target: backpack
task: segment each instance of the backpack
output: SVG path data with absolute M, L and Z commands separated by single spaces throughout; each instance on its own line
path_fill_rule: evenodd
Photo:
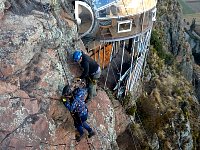
M 76 88 L 73 93 L 74 99 L 75 102 L 76 100 L 76 108 L 74 112 L 72 113 L 78 113 L 80 117 L 81 116 L 87 114 L 87 107 L 85 103 L 84 98 L 86 94 L 86 90 L 83 88 Z
M 86 89 L 82 88 L 77 88 L 73 91 L 73 95 L 76 100 L 84 101 L 85 96 L 87 92 Z

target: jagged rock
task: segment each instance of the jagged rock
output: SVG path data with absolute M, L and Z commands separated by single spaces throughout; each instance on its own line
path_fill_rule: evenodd
M 193 84 L 195 88 L 198 100 L 200 101 L 200 66 L 196 65 L 195 64 L 194 71 L 194 79 Z
M 19 149 L 24 148 L 24 146 L 29 144 L 34 145 L 39 145 L 41 140 L 48 139 L 49 137 L 49 133 L 48 128 L 49 124 L 45 114 L 40 113 L 40 105 L 39 101 L 35 98 L 31 98 L 25 91 L 21 90 L 16 86 L 12 85 L 9 83 L 1 82 L 0 97 L 1 101 L 0 102 L 0 108 L 1 128 L 2 128 L 0 136 L 1 144 L 1 148 L 5 149 L 13 146 L 16 148 L 14 149 Z
M 152 148 L 152 149 L 157 150 L 159 149 L 159 141 L 157 140 L 159 140 L 157 135 L 155 133 L 152 138 L 151 144 Z
M 177 60 L 180 64 L 180 67 L 183 75 L 191 82 L 193 77 L 192 78 L 193 66 L 194 60 L 192 56 L 192 48 L 183 46 L 186 44 L 186 40 L 184 36 L 184 31 L 182 26 L 181 7 L 178 1 L 170 1 L 172 0 L 167 1 L 163 1 L 161 0 L 158 4 L 157 9 L 158 7 L 158 13 L 157 22 L 155 22 L 155 28 L 159 30 L 161 32 L 163 43 L 163 47 L 165 51 L 169 51 L 175 56 Z M 163 9 L 163 7 L 165 8 L 167 9 Z
M 4 11 L 5 11 L 10 8 L 11 4 L 6 0 L 2 0 L 0 3 L 0 20 L 2 20 L 4 16 Z
M 131 121 L 134 125 L 134 130 L 130 129 L 130 119 L 127 115 L 124 115 L 124 111 L 120 104 L 114 100 L 111 102 L 105 92 L 101 90 L 98 91 L 98 95 L 88 104 L 89 112 L 88 122 L 97 134 L 89 140 L 86 134 L 79 144 L 75 142 L 75 130 L 73 126 L 73 121 L 68 111 L 59 100 L 62 89 L 67 83 L 71 83 L 71 79 L 80 74 L 80 69 L 77 64 L 72 63 L 71 56 L 74 49 L 84 49 L 82 42 L 77 40 L 76 26 L 72 20 L 66 19 L 74 14 L 67 14 L 61 7 L 60 2 L 67 2 L 65 1 L 60 1 L 54 5 L 56 8 L 54 12 L 48 12 L 44 11 L 42 6 L 48 3 L 57 1 L 23 0 L 9 0 L 11 6 L 7 12 L 3 11 L 4 15 L 0 25 L 0 63 L 0 127 L 0 143 L 1 149 L 26 149 L 27 147 L 33 149 L 89 149 L 112 149 L 116 150 L 125 148 L 134 149 L 134 142 L 136 141 L 137 149 L 148 148 L 148 141 L 152 141 L 152 145 L 155 149 L 159 146 L 161 148 L 178 149 L 177 145 L 183 148 L 190 149 L 193 142 L 191 138 L 191 127 L 195 127 L 195 131 L 198 131 L 199 119 L 194 117 L 199 116 L 198 104 L 196 103 L 188 104 L 190 115 L 196 121 L 192 122 L 187 120 L 187 111 L 184 113 L 177 103 L 190 98 L 192 94 L 187 89 L 184 93 L 176 87 L 188 86 L 184 83 L 175 82 L 171 77 L 165 74 L 170 72 L 170 69 L 160 66 L 166 71 L 161 71 L 160 76 L 154 72 L 149 78 L 149 82 L 157 78 L 156 84 L 150 84 L 149 91 L 145 93 L 144 99 L 147 105 L 143 115 L 148 112 L 153 115 L 141 118 L 138 108 L 136 118 Z M 166 34 L 164 35 L 170 39 L 169 43 L 175 45 L 169 49 L 175 53 L 173 54 L 178 54 L 181 37 L 177 36 L 182 34 L 179 28 L 180 22 L 179 8 L 177 2 L 172 2 L 168 9 L 164 6 L 163 10 L 170 10 L 171 14 L 160 16 L 168 21 L 162 22 L 160 26 L 165 27 Z M 161 128 L 158 135 L 153 137 L 148 136 L 155 128 L 155 126 Z M 146 132 L 140 119 L 150 118 L 145 126 L 152 131 Z M 1 10 L 6 9 L 5 5 L 1 3 Z M 149 127 L 148 123 L 154 125 L 153 127 Z M 172 88 L 164 91 L 166 87 Z M 164 143 L 158 143 L 159 139 Z M 170 25 L 169 21 L 175 22 Z M 157 67 L 156 59 L 154 63 Z M 180 128 L 180 124 L 185 129 Z M 166 1 L 159 1 L 164 3 Z M 165 88 L 158 88 L 162 86 Z M 133 122 L 138 121 L 138 123 Z

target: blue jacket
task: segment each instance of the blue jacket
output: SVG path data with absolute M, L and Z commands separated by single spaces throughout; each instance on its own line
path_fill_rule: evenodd
M 84 101 L 84 97 L 86 93 L 85 89 L 79 89 L 78 92 L 77 91 L 74 95 L 71 103 L 67 101 L 64 103 L 65 107 L 67 107 L 70 112 L 73 113 L 78 113 L 78 114 L 80 117 L 86 115 L 87 115 L 88 111 L 87 107 Z

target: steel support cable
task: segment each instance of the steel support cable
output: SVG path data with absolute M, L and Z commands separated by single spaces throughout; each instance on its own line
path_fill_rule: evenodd
M 144 63 L 145 63 L 143 67 L 143 75 L 145 70 L 146 64 L 147 60 L 146 62 L 148 55 L 149 50 L 148 46 L 150 43 L 151 29 L 147 32 L 147 36 L 148 36 L 146 40 L 146 44 L 145 49 L 146 47 L 145 58 Z
M 112 59 L 113 51 L 113 44 L 112 47 L 110 58 L 109 65 L 107 73 L 106 78 L 104 85 L 104 89 L 105 89 L 108 77 L 109 72 Z
M 111 64 L 111 69 L 115 82 L 116 83 L 117 83 L 117 79 L 116 79 L 114 71 L 112 66 Z
M 135 80 L 134 77 L 135 79 L 134 75 L 136 74 L 136 70 L 138 65 L 138 56 L 137 54 L 136 63 L 135 65 L 132 73 L 131 76 L 130 89 L 134 88 L 133 87 L 134 81 Z M 138 48 L 139 44 L 138 43 L 136 50 L 137 48 L 137 52 L 138 52 Z
M 101 63 L 100 58 L 101 47 L 101 43 L 100 41 L 100 45 L 98 53 L 98 62 L 100 66 L 100 61 Z
M 128 83 L 124 80 L 123 79 L 126 77 L 122 78 L 122 75 L 119 80 L 122 80 L 122 83 L 125 85 Z M 119 71 L 119 70 L 117 65 L 114 59 L 113 60 L 113 61 L 115 65 L 115 68 L 116 66 L 118 73 Z M 127 71 L 124 73 L 123 77 L 124 75 L 127 76 L 125 75 Z M 119 85 L 116 85 L 117 89 Z M 119 84 L 118 82 L 117 84 Z M 119 86 L 119 88 L 120 88 L 120 87 Z M 115 88 L 114 87 L 114 89 L 115 89 Z
M 133 59 L 134 56 L 135 48 L 134 49 L 135 43 L 135 39 L 134 37 L 134 41 L 132 45 L 132 50 L 131 63 L 131 68 L 130 66 L 131 69 L 129 74 L 129 78 L 127 83 L 126 90 L 125 94 L 127 94 L 127 91 L 130 90 L 130 86 L 129 88 L 130 84 L 131 80 L 130 82 L 131 78 L 131 74 L 133 69 L 133 61 L 134 57 Z
M 138 72 L 138 65 L 139 65 L 140 57 L 142 56 L 140 55 L 140 57 L 139 57 L 139 55 L 137 55 L 137 59 L 136 58 L 135 75 L 137 75 L 137 72 Z M 142 35 L 140 35 L 140 37 L 138 38 L 139 40 L 138 42 L 140 43 L 137 45 L 137 52 L 141 54 L 141 52 L 139 50 L 141 50 L 141 38 L 142 38 Z M 133 77 L 134 78 L 134 82 L 135 82 L 136 76 Z M 139 49 L 139 50 L 138 49 Z
M 119 92 L 120 86 L 120 81 L 121 83 L 120 79 L 121 81 L 121 75 L 123 62 L 124 53 L 125 45 L 125 41 L 123 41 L 123 46 L 122 57 L 121 62 L 120 73 L 119 86 L 118 91 L 118 95 L 119 97 L 119 93 L 120 91 Z
M 142 55 L 140 58 L 137 57 L 137 62 L 136 62 L 136 66 L 134 70 L 135 70 L 135 73 L 134 74 L 135 74 L 134 81 L 132 82 L 132 86 L 131 87 L 133 86 L 134 83 L 136 82 L 138 74 L 141 69 L 139 69 L 138 65 L 140 65 L 140 64 L 142 60 L 141 60 L 142 56 L 145 57 Z M 141 49 L 142 48 L 141 37 L 139 39 L 140 39 L 140 44 L 139 44 L 140 47 L 139 48 Z M 143 50 L 146 51 L 146 47 L 148 46 L 145 44 L 146 46 L 143 46 Z M 147 41 L 144 41 L 146 43 Z M 142 71 L 144 68 L 142 68 Z M 147 31 L 148 34 L 148 31 Z M 146 37 L 147 40 L 147 37 Z M 140 47 L 141 47 L 141 48 Z M 138 48 L 137 48 L 138 49 Z M 143 52 L 144 53 L 144 52 Z M 144 62 L 144 61 L 143 61 Z M 139 69 L 139 70 L 138 70 Z
M 104 42 L 103 55 L 103 62 L 102 67 L 104 70 L 105 60 L 105 53 L 106 49 L 105 51 L 106 47 L 106 42 Z
M 134 83 L 136 83 L 137 82 L 140 75 L 141 67 L 141 65 L 143 61 L 142 62 L 143 58 L 142 60 L 143 56 L 142 58 L 143 55 L 139 57 L 138 60 L 137 64 L 138 64 L 136 69 L 136 73 L 134 79 Z M 137 86 L 137 85 L 136 84 L 136 86 Z
M 143 70 L 145 69 L 147 63 L 146 59 L 147 61 L 149 50 L 149 48 L 147 48 L 145 59 L 145 64 Z M 148 44 L 146 45 L 150 45 L 150 41 L 151 33 L 152 30 L 150 28 L 149 33 L 149 35 L 147 36 L 149 36 L 147 40 Z M 143 73 L 144 75 L 144 70 Z
M 94 52 L 93 50 L 94 57 L 95 62 L 96 60 L 96 46 L 95 48 L 96 44 L 95 46 L 95 41 L 93 42 L 94 44 Z
M 119 41 L 116 41 L 116 52 L 118 55 L 119 51 Z

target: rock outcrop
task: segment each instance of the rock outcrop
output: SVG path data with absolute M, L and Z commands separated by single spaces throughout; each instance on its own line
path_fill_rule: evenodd
M 193 62 L 194 62 L 191 49 L 190 47 L 185 39 L 183 24 L 182 18 L 181 7 L 178 1 L 166 0 L 168 1 L 159 0 L 158 3 L 157 7 L 158 9 L 157 20 L 155 23 L 155 29 L 160 33 L 160 37 L 163 41 L 162 45 L 165 50 L 166 51 L 171 52 L 176 59 L 176 61 L 180 64 L 179 68 L 181 69 L 184 76 L 191 82 L 193 77 L 192 78 L 193 68 Z
M 194 68 L 194 77 L 193 84 L 195 88 L 195 91 L 197 95 L 198 100 L 200 100 L 200 66 L 199 65 L 195 65 Z
M 72 118 L 67 110 L 59 100 L 63 87 L 72 82 L 73 77 L 80 75 L 80 69 L 78 65 L 72 62 L 71 55 L 74 49 L 79 48 L 84 50 L 84 46 L 81 41 L 77 37 L 77 26 L 73 16 L 71 1 L 53 1 L 47 0 L 43 1 L 37 0 L 4 0 L 0 2 L 0 109 L 0 149 L 70 149 L 74 150 L 101 149 L 163 149 L 198 149 L 200 141 L 199 129 L 200 125 L 199 115 L 200 113 L 198 100 L 196 102 L 190 85 L 173 66 L 165 66 L 163 60 L 159 59 L 155 51 L 152 47 L 151 50 L 147 78 L 144 74 L 144 84 L 142 96 L 135 102 L 136 98 L 132 97 L 131 104 L 136 103 L 138 107 L 130 105 L 125 106 L 126 112 L 120 103 L 103 90 L 99 88 L 97 96 L 88 104 L 89 112 L 88 122 L 97 134 L 89 140 L 86 135 L 78 144 L 75 140 L 75 131 Z M 181 27 L 180 8 L 177 2 L 169 0 L 165 1 L 159 0 L 159 5 L 158 22 L 156 27 L 163 35 L 164 43 L 166 43 L 163 47 L 173 53 L 176 57 L 178 61 L 182 63 L 182 70 L 186 70 L 184 74 L 190 82 L 192 79 L 192 61 L 189 45 L 185 44 Z M 198 73 L 199 69 L 195 67 L 196 72 L 195 79 L 199 79 Z M 124 98 L 123 105 L 128 102 Z M 196 85 L 199 87 L 199 80 Z M 128 111 L 129 115 L 125 115 Z
M 166 65 L 163 60 L 159 58 L 156 51 L 151 48 L 150 54 L 148 60 L 149 68 L 143 81 L 143 92 L 141 96 L 137 99 L 136 103 L 137 109 L 134 116 L 135 116 L 134 120 L 123 134 L 119 135 L 117 140 L 121 149 L 125 148 L 130 149 L 136 147 L 133 149 L 188 149 L 199 148 L 199 129 L 200 122 L 199 115 L 200 111 L 199 107 L 199 103 L 195 97 L 193 91 L 192 86 L 174 67 Z
M 51 149 L 55 148 L 60 149 L 118 149 L 116 141 L 117 135 L 125 130 L 126 126 L 129 123 L 125 120 L 123 125 L 120 123 L 122 118 L 126 119 L 121 113 L 120 118 L 116 117 L 113 105 L 104 91 L 99 90 L 98 95 L 89 105 L 89 122 L 96 132 L 96 136 L 90 140 L 86 137 L 78 144 L 75 140 L 75 130 L 73 126 L 73 122 L 69 112 L 59 100 L 63 88 L 66 84 L 71 83 L 73 77 L 78 75 L 80 71 L 78 65 L 71 62 L 71 56 L 73 49 L 78 48 L 84 49 L 82 42 L 77 40 L 77 28 L 71 10 L 65 8 L 72 8 L 71 3 L 68 4 L 65 0 L 49 5 L 50 1 L 39 1 L 35 0 L 27 1 L 22 0 L 14 1 L 2 1 L 0 5 L 1 20 L 0 27 L 0 121 L 0 149 L 25 149 L 29 148 L 38 149 Z M 4 6 L 9 3 L 10 8 Z

